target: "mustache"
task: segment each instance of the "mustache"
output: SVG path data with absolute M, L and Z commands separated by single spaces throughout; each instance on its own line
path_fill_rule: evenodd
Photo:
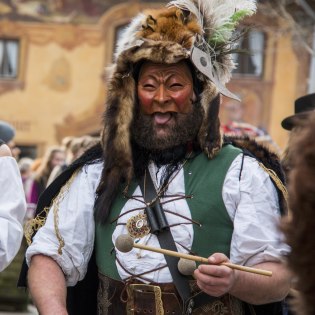
M 204 111 L 200 103 L 197 102 L 197 105 L 193 107 L 192 112 L 186 114 L 175 112 L 171 113 L 174 120 L 174 124 L 163 126 L 159 126 L 159 129 L 164 128 L 164 133 L 162 136 L 158 134 L 153 122 L 153 115 L 147 115 L 142 113 L 138 107 L 131 125 L 131 139 L 140 146 L 152 151 L 157 150 L 162 150 L 183 144 L 184 144 L 195 139 L 198 133 L 202 123 L 204 115 Z

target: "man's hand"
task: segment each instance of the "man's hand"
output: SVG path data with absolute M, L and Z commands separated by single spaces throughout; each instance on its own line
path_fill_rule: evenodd
M 201 265 L 195 270 L 194 275 L 197 281 L 197 284 L 201 290 L 210 295 L 216 297 L 218 297 L 230 292 L 236 280 L 237 273 L 232 269 L 220 264 L 224 262 L 229 262 L 229 259 L 225 255 L 220 253 L 216 253 L 209 257 L 209 265 L 203 264 Z
M 226 266 L 219 264 L 230 261 L 224 254 L 216 253 L 208 258 L 210 265 L 202 264 L 194 271 L 194 276 L 200 289 L 211 296 L 218 297 L 228 293 L 241 300 L 254 305 L 271 303 L 282 300 L 289 292 L 292 276 L 287 269 L 285 264 L 281 262 L 265 262 L 252 266 L 253 268 L 264 269 L 272 271 L 272 276 L 270 277 L 232 269 Z

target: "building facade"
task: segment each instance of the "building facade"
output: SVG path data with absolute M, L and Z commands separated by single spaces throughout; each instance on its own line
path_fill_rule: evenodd
M 162 3 L 155 1 L 93 1 L 89 0 L 37 1 L 7 1 L 0 2 L 0 119 L 12 123 L 17 129 L 16 143 L 22 148 L 23 155 L 40 156 L 48 145 L 60 143 L 61 139 L 67 136 L 98 135 L 101 129 L 106 87 L 104 80 L 106 74 L 105 67 L 111 63 L 115 45 L 119 33 L 132 17 L 142 9 L 154 7 Z M 246 21 L 245 25 L 255 23 L 241 44 L 244 49 L 249 49 L 252 54 L 234 55 L 239 67 L 228 86 L 230 90 L 241 97 L 244 110 L 244 120 L 266 130 L 281 149 L 285 147 L 288 135 L 279 125 L 283 118 L 292 114 L 294 110 L 294 100 L 308 91 L 308 81 L 312 58 L 310 52 L 300 46 L 287 25 L 287 20 L 266 13 L 262 2 L 256 15 Z M 222 105 L 221 117 L 223 122 L 228 118 Z M 223 103 L 230 101 L 224 98 Z

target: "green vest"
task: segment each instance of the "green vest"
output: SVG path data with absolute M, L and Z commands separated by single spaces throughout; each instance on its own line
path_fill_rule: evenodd
M 187 201 L 193 221 L 198 221 L 199 225 L 193 224 L 194 234 L 194 238 L 191 250 L 199 256 L 207 257 L 216 252 L 221 252 L 228 256 L 230 252 L 230 246 L 233 229 L 233 224 L 226 210 L 222 197 L 222 188 L 226 174 L 232 162 L 242 151 L 230 145 L 222 147 L 220 152 L 214 159 L 210 160 L 202 153 L 201 153 L 185 163 L 184 168 L 185 191 L 186 195 L 192 195 L 194 198 L 188 198 Z M 119 214 L 127 200 L 121 193 L 116 199 L 111 210 L 108 220 L 105 225 L 96 224 L 95 248 L 96 250 L 96 261 L 99 271 L 103 274 L 115 279 L 120 279 L 116 267 L 114 246 L 112 242 L 112 234 L 116 226 L 116 222 L 111 223 Z M 129 188 L 128 195 L 131 195 L 137 187 L 137 183 L 133 182 Z

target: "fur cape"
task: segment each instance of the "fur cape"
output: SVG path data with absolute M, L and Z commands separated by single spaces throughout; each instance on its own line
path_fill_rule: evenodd
M 314 270 L 315 240 L 314 236 L 315 226 L 315 148 L 314 144 L 315 130 L 315 114 L 313 114 L 300 126 L 298 134 L 294 135 L 289 150 L 292 151 L 291 158 L 291 169 L 289 175 L 289 203 L 291 214 L 289 221 L 284 223 L 284 229 L 288 243 L 291 247 L 291 252 L 288 257 L 288 263 L 296 278 L 295 288 L 297 289 L 296 295 L 293 299 L 293 307 L 297 314 L 302 315 L 315 315 L 315 304 L 314 300 L 315 292 L 315 274 Z
M 114 64 L 109 72 L 107 85 L 108 87 L 102 140 L 104 161 L 104 166 L 100 184 L 97 191 L 98 195 L 97 211 L 99 220 L 104 222 L 114 197 L 120 184 L 124 182 L 128 184 L 134 174 L 132 156 L 130 129 L 137 102 L 135 72 L 137 65 L 143 61 L 150 61 L 156 63 L 173 64 L 186 59 L 192 66 L 193 75 L 198 79 L 198 87 L 194 89 L 201 91 L 198 96 L 205 114 L 197 139 L 200 147 L 210 160 L 218 153 L 222 145 L 222 139 L 220 131 L 219 112 L 220 98 L 216 96 L 220 93 L 231 96 L 224 85 L 229 80 L 234 66 L 230 52 L 232 51 L 231 38 L 238 21 L 247 15 L 253 14 L 256 8 L 254 0 L 240 0 L 228 1 L 223 4 L 217 0 L 174 0 L 165 8 L 143 12 L 136 17 L 126 29 L 122 36 L 118 41 Z

